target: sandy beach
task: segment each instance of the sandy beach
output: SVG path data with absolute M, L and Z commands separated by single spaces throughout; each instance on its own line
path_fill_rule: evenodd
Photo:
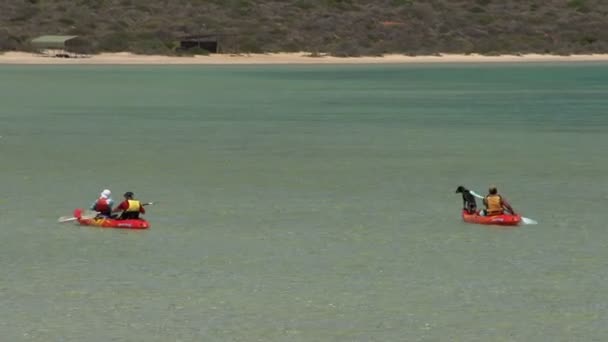
M 105 53 L 78 58 L 60 58 L 44 56 L 25 52 L 7 52 L 0 55 L 0 64 L 64 64 L 68 65 L 97 64 L 133 65 L 140 64 L 158 65 L 220 64 L 382 64 L 421 63 L 496 63 L 504 62 L 508 63 L 519 62 L 577 62 L 608 61 L 608 54 L 559 56 L 555 55 L 530 54 L 522 55 L 485 56 L 476 54 L 447 54 L 431 56 L 386 55 L 379 57 L 350 57 L 346 58 L 327 56 L 311 57 L 309 53 L 280 53 L 258 54 L 246 54 L 238 55 L 220 54 L 183 57 L 152 55 L 137 55 L 130 53 Z

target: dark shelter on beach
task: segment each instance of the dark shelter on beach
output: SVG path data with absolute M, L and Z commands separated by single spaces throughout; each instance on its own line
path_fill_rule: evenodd
M 179 50 L 186 51 L 196 49 L 205 50 L 211 53 L 217 53 L 220 51 L 219 44 L 219 39 L 218 35 L 198 35 L 196 36 L 191 36 L 183 37 L 180 41 L 180 45 Z
M 67 58 L 72 57 L 78 57 L 77 53 L 82 52 L 87 47 L 87 43 L 77 36 L 69 35 L 45 35 L 36 38 L 31 41 L 31 44 L 39 53 L 56 57 L 63 57 Z

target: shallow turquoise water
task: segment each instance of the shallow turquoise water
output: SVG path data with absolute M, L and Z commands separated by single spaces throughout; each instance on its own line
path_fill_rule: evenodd
M 608 202 L 605 149 L 608 144 L 608 64 L 528 64 L 524 65 L 296 66 L 228 66 L 222 67 L 0 66 L 0 173 L 0 257 L 5 276 L 0 278 L 0 329 L 7 340 L 64 341 L 144 340 L 149 341 L 231 340 L 238 341 L 488 341 L 601 340 L 606 334 L 606 231 L 602 212 Z M 118 196 L 129 189 L 143 200 L 160 202 L 149 209 L 150 231 L 135 232 L 60 225 L 55 219 L 89 203 L 107 186 Z M 462 224 L 459 217 L 460 199 L 453 192 L 460 183 L 481 192 L 494 182 L 517 210 L 541 223 L 512 230 Z

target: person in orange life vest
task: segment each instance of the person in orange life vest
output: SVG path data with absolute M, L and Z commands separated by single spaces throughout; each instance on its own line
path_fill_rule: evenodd
M 111 215 L 112 207 L 114 203 L 111 197 L 111 191 L 105 188 L 101 193 L 99 198 L 91 205 L 90 209 L 96 211 L 99 217 L 110 217 Z
M 145 214 L 145 210 L 143 206 L 140 201 L 134 199 L 134 194 L 129 191 L 124 194 L 125 200 L 118 205 L 118 206 L 111 211 L 114 212 L 123 211 L 119 218 L 120 219 L 139 219 L 139 214 Z
M 511 206 L 502 196 L 498 194 L 497 189 L 494 185 L 489 188 L 489 194 L 482 200 L 486 208 L 483 213 L 488 216 L 500 215 L 504 214 L 505 209 L 509 211 L 513 215 L 517 215 Z

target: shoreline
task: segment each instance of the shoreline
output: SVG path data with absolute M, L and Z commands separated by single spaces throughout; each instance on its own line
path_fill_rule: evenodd
M 66 58 L 50 57 L 24 52 L 6 52 L 0 54 L 0 65 L 245 65 L 316 64 L 394 64 L 433 63 L 505 63 L 540 62 L 608 62 L 608 54 L 568 55 L 570 56 L 534 54 L 486 56 L 477 54 L 445 54 L 429 56 L 412 56 L 393 54 L 376 57 L 341 57 L 325 56 L 313 57 L 307 52 L 294 53 L 243 54 L 239 55 L 222 54 L 202 55 L 184 57 L 153 55 L 138 55 L 126 52 L 118 53 L 105 53 L 78 58 Z

